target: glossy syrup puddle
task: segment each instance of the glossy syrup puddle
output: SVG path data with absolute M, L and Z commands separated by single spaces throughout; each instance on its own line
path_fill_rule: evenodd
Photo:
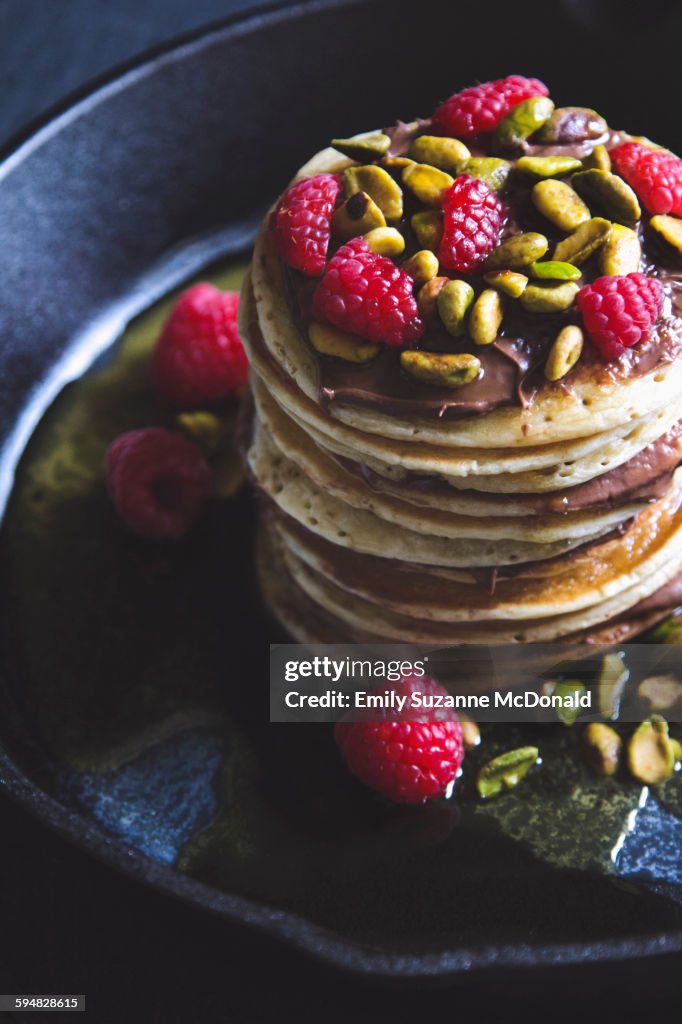
M 155 399 L 148 377 L 148 352 L 170 305 L 170 298 L 135 320 L 113 352 L 62 393 L 42 421 L 23 457 L 2 534 L 2 566 L 10 614 L 4 640 L 30 730 L 58 766 L 52 773 L 57 789 L 77 801 L 107 829 L 146 853 L 212 885 L 294 911 L 346 935 L 398 949 L 432 949 L 467 942 L 564 942 L 665 930 L 680 922 L 681 781 L 679 775 L 643 802 L 641 785 L 624 780 L 596 780 L 581 766 L 576 734 L 563 727 L 486 726 L 483 748 L 469 756 L 453 801 L 415 810 L 384 806 L 350 779 L 341 765 L 328 727 L 268 724 L 268 643 L 286 639 L 262 609 L 252 571 L 255 505 L 246 488 L 235 498 L 214 502 L 190 539 L 173 547 L 133 539 L 119 525 L 105 493 L 101 462 L 108 442 L 124 430 L 150 425 L 171 425 L 172 418 Z M 543 762 L 517 790 L 483 805 L 469 793 L 477 762 L 531 739 L 540 747 Z M 233 263 L 210 275 L 222 287 L 237 287 L 244 268 Z

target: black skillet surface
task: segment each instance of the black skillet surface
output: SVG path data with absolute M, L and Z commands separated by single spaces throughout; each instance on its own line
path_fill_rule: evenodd
M 5 448 L 0 486 L 5 503 L 12 469 L 41 414 L 60 390 L 114 340 L 128 319 L 217 258 L 245 250 L 258 213 L 296 167 L 334 133 L 342 134 L 427 112 L 456 85 L 517 70 L 548 79 L 557 101 L 595 105 L 617 123 L 673 146 L 679 143 L 666 96 L 674 95 L 676 15 L 673 5 L 659 4 L 660 23 L 628 12 L 628 5 L 563 5 L 529 4 L 511 5 L 484 28 L 459 6 L 429 2 L 404 19 L 395 3 L 309 5 L 237 22 L 150 58 L 63 112 L 12 153 L 0 167 L 0 231 L 3 241 L 0 373 L 3 389 L 0 423 Z M 13 552 L 3 540 L 3 656 L 0 780 L 6 790 L 75 842 L 151 885 L 226 917 L 256 925 L 338 965 L 380 975 L 445 975 L 480 966 L 574 962 L 678 950 L 682 945 L 678 904 L 665 885 L 624 890 L 586 872 L 568 873 L 527 856 L 502 836 L 492 860 L 480 871 L 478 845 L 470 848 L 469 925 L 427 930 L 414 912 L 442 887 L 443 877 L 428 875 L 411 903 L 413 918 L 396 917 L 390 890 L 385 895 L 385 920 L 358 926 L 360 891 L 346 893 L 347 916 L 307 903 L 306 882 L 275 864 L 286 859 L 277 830 L 260 837 L 271 859 L 267 899 L 252 896 L 264 887 L 243 876 L 233 890 L 209 855 L 195 879 L 169 866 L 184 835 L 172 807 L 139 800 L 151 780 L 164 782 L 182 764 L 174 808 L 188 807 L 197 827 L 210 819 L 212 783 L 224 747 L 244 730 L 261 756 L 261 774 L 272 780 L 298 745 L 289 734 L 259 732 L 267 701 L 256 693 L 267 641 L 281 639 L 262 618 L 248 573 L 251 504 L 241 499 L 231 507 L 229 529 L 240 541 L 241 563 L 222 523 L 212 524 L 238 585 L 223 586 L 219 572 L 197 580 L 193 550 L 171 565 L 129 548 L 130 587 L 168 572 L 222 600 L 209 602 L 207 650 L 212 671 L 230 656 L 229 697 L 213 693 L 213 709 L 227 705 L 237 732 L 187 728 L 158 741 L 152 761 L 134 760 L 138 773 L 120 776 L 121 763 L 106 765 L 81 743 L 78 773 L 31 700 L 27 654 L 37 646 L 8 589 Z M 425 856 L 451 824 L 435 814 L 425 829 L 389 821 L 389 841 Z M 70 618 L 68 564 L 47 605 L 46 633 Z M 287 784 L 279 784 L 269 798 L 304 836 L 311 824 L 299 819 Z M 95 754 L 109 708 L 87 720 L 73 703 L 73 733 L 86 721 Z M 324 815 L 325 835 L 310 834 L 310 847 L 346 832 L 344 821 Z M 509 869 L 508 900 L 498 904 L 490 879 Z M 97 616 L 82 623 L 83 645 L 98 646 Z M 169 620 L 160 612 L 145 621 L 151 635 L 161 635 Z M 325 806 L 338 782 L 331 774 L 314 798 Z M 375 812 L 367 805 L 352 827 L 361 834 Z M 293 759 L 293 777 L 302 785 L 306 760 Z M 55 710 L 77 691 L 56 691 Z M 97 606 L 97 576 L 85 577 Z M 150 698 L 133 690 L 127 707 Z M 119 814 L 102 813 L 107 800 Z M 300 897 L 290 898 L 294 878 Z

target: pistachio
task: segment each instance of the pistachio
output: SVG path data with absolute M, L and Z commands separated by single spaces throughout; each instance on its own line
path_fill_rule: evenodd
M 678 765 L 682 765 L 682 743 L 675 738 L 671 738 L 671 743 L 673 751 L 675 762 L 676 769 Z
M 618 717 L 622 695 L 630 674 L 624 663 L 624 656 L 622 652 L 606 654 L 603 658 L 597 684 L 598 705 L 600 712 L 604 717 L 612 720 Z
M 420 314 L 423 320 L 427 322 L 435 320 L 437 313 L 437 298 L 440 291 L 449 280 L 447 277 L 433 277 L 422 286 L 417 296 L 417 302 Z
M 333 212 L 331 223 L 331 228 L 334 235 L 339 238 L 346 240 L 368 232 L 376 228 L 385 227 L 386 222 L 383 213 L 367 193 L 363 192 L 356 192 Z
M 246 478 L 243 462 L 236 451 L 229 451 L 221 454 L 211 462 L 211 466 L 213 482 L 213 495 L 219 499 L 230 498 L 237 493 L 245 482 Z
M 513 108 L 510 112 L 499 124 L 495 133 L 495 140 L 500 147 L 504 148 L 517 146 L 541 128 L 551 116 L 554 110 L 554 104 L 549 98 L 538 96 L 524 101 Z
M 651 227 L 679 252 L 682 253 L 682 219 L 667 215 L 656 215 L 650 220 Z
M 630 222 L 636 222 L 641 216 L 641 209 L 636 195 L 630 186 L 619 176 L 600 169 L 589 169 L 573 175 L 571 181 L 573 188 L 582 197 L 592 210 L 596 210 L 611 220 Z
M 485 799 L 496 796 L 503 788 L 510 789 L 515 787 L 524 777 L 530 768 L 537 762 L 539 753 L 538 748 L 530 746 L 518 748 L 500 755 L 483 766 L 478 774 L 477 787 L 479 794 Z
M 450 388 L 458 388 L 475 380 L 480 372 L 480 361 L 474 356 L 467 353 L 457 354 L 447 354 L 428 352 L 417 350 L 403 350 L 400 357 L 401 365 L 409 374 L 424 383 L 439 387 Z
M 460 715 L 460 722 L 464 746 L 466 750 L 470 750 L 480 745 L 481 739 L 480 729 L 477 723 L 472 720 Z
M 373 200 L 382 212 L 387 221 L 398 220 L 403 216 L 403 196 L 400 188 L 388 172 L 383 168 L 373 165 L 348 167 L 343 172 L 344 187 L 347 195 L 351 196 L 357 192 L 366 192 Z
M 651 642 L 666 644 L 678 644 L 682 643 L 682 613 L 678 613 L 670 616 L 654 628 L 650 635 Z
M 608 130 L 607 122 L 596 112 L 590 108 L 576 107 L 561 107 L 555 109 L 549 118 L 539 131 L 537 141 L 542 144 L 567 144 L 600 137 Z
M 375 253 L 389 257 L 394 257 L 399 255 L 405 250 L 405 242 L 403 236 L 396 228 L 390 227 L 377 227 L 366 233 L 364 237 L 370 250 Z
M 438 293 L 437 302 L 438 313 L 443 324 L 450 335 L 457 337 L 466 334 L 466 317 L 474 298 L 474 289 L 467 283 L 460 280 L 449 280 Z
M 524 275 L 514 271 L 508 270 L 490 271 L 483 275 L 485 281 L 493 287 L 505 294 L 513 298 L 518 298 L 524 291 L 528 283 L 528 278 Z
M 516 171 L 542 178 L 550 178 L 571 173 L 580 169 L 583 165 L 577 158 L 565 156 L 523 156 L 515 164 Z
M 676 752 L 668 732 L 668 725 L 665 719 L 657 715 L 653 715 L 638 726 L 631 738 L 628 747 L 628 765 L 633 776 L 648 785 L 659 784 L 671 776 L 675 768 Z
M 490 345 L 496 340 L 502 322 L 504 310 L 502 297 L 499 292 L 493 289 L 486 289 L 479 296 L 473 306 L 469 322 L 469 335 L 477 345 Z
M 382 157 L 380 162 L 383 167 L 398 171 L 401 171 L 405 168 L 413 165 L 416 161 L 404 156 L 387 156 Z
M 599 263 L 602 274 L 612 276 L 626 275 L 639 270 L 641 258 L 641 245 L 636 232 L 629 228 L 616 223 L 612 227 L 611 234 L 599 252 Z
M 454 174 L 459 174 L 471 156 L 470 152 L 466 146 L 458 139 L 437 136 L 423 135 L 413 140 L 408 151 L 408 156 L 418 163 L 426 164 Z
M 443 193 L 454 184 L 454 178 L 444 171 L 426 164 L 415 164 L 403 170 L 402 181 L 423 205 L 440 208 Z
M 531 276 L 540 280 L 574 280 L 578 279 L 582 276 L 580 270 L 572 264 L 558 261 L 546 261 L 544 262 L 534 262 L 529 268 Z
M 469 160 L 462 171 L 469 176 L 483 181 L 494 191 L 498 191 L 504 186 L 511 169 L 511 164 L 506 160 L 500 158 L 484 157 L 477 157 Z
M 176 425 L 187 437 L 196 443 L 204 455 L 210 458 L 217 454 L 229 444 L 231 430 L 229 425 L 214 413 L 209 411 L 198 410 L 178 414 L 176 418 Z
M 556 246 L 553 257 L 557 261 L 572 263 L 577 266 L 582 265 L 610 236 L 612 229 L 612 224 L 608 221 L 601 218 L 592 218 L 579 225 L 575 231 Z
M 649 703 L 651 710 L 656 712 L 667 711 L 682 702 L 682 683 L 673 675 L 650 676 L 641 681 L 638 688 L 638 696 Z
M 583 747 L 587 764 L 598 774 L 604 776 L 613 776 L 618 769 L 622 747 L 622 740 L 618 733 L 611 727 L 603 723 L 593 722 L 587 726 L 583 735 Z
M 485 270 L 489 271 L 501 269 L 520 270 L 541 259 L 547 251 L 548 245 L 547 239 L 544 235 L 533 232 L 512 235 L 499 245 L 488 257 L 485 263 Z
M 572 281 L 567 281 L 557 285 L 529 284 L 520 298 L 520 302 L 525 312 L 541 313 L 558 312 L 563 311 L 571 307 L 579 290 L 579 285 Z
M 581 354 L 584 342 L 582 329 L 575 325 L 567 325 L 558 334 L 550 350 L 544 370 L 544 374 L 547 380 L 554 382 L 565 377 L 576 364 Z
M 380 346 L 343 331 L 331 325 L 314 322 L 309 325 L 308 335 L 311 343 L 316 350 L 322 354 L 335 357 L 349 362 L 362 363 L 367 362 L 378 354 Z
M 569 185 L 564 182 L 547 179 L 537 183 L 532 190 L 531 197 L 536 208 L 544 217 L 561 230 L 566 232 L 573 231 L 581 224 L 590 219 L 590 211 L 577 194 Z
M 584 684 L 577 680 L 566 680 L 557 683 L 553 688 L 552 695 L 561 697 L 564 702 L 563 706 L 555 708 L 558 717 L 565 725 L 570 726 L 574 724 L 580 713 L 579 699 L 587 692 Z
M 361 162 L 368 162 L 383 156 L 389 150 L 391 141 L 389 136 L 380 132 L 376 132 L 345 139 L 335 139 L 331 140 L 331 146 L 351 159 Z
M 612 168 L 612 162 L 608 151 L 603 144 L 598 144 L 587 157 L 583 158 L 583 167 L 585 170 L 592 169 L 597 169 L 610 172 Z
M 435 210 L 427 210 L 415 214 L 411 217 L 410 224 L 413 232 L 420 246 L 428 249 L 435 250 L 439 247 L 443 229 L 442 224 L 442 216 L 440 212 Z
M 414 280 L 415 284 L 420 285 L 434 278 L 438 274 L 439 266 L 438 260 L 434 253 L 427 249 L 416 251 L 416 253 L 401 264 L 401 269 L 406 273 Z

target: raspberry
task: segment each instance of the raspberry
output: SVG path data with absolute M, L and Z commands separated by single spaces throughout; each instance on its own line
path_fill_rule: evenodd
M 333 174 L 319 174 L 299 181 L 289 188 L 282 198 L 274 214 L 273 225 L 274 244 L 278 254 L 285 263 L 309 276 L 317 276 L 323 272 L 330 239 L 330 223 L 336 200 L 342 186 L 341 177 Z
M 178 539 L 187 532 L 210 494 L 212 486 L 211 470 L 196 446 L 181 435 L 161 428 L 149 428 L 124 433 L 109 446 L 106 456 L 106 474 L 108 488 L 120 517 L 138 535 L 154 539 Z
M 660 315 L 662 303 L 662 288 L 659 281 L 639 273 L 632 273 L 626 276 L 603 276 L 581 289 L 576 298 L 576 302 L 591 340 L 604 359 L 610 360 L 617 359 L 624 351 L 647 337 L 652 326 Z
M 465 89 L 453 95 L 436 109 L 432 117 L 432 129 L 440 134 L 457 137 L 468 137 L 494 130 L 500 122 L 515 106 L 532 97 L 548 95 L 548 89 L 540 80 L 513 75 L 508 77 Z
M 382 693 L 389 689 L 409 699 L 402 713 L 390 708 L 367 711 L 367 717 L 360 721 L 340 720 L 335 727 L 334 734 L 342 755 L 350 771 L 368 786 L 392 800 L 415 805 L 444 795 L 453 782 L 464 758 L 462 728 L 452 709 L 410 708 L 412 694 L 443 697 L 447 692 L 433 678 L 405 675 L 398 682 L 378 687 L 373 693 Z
M 498 198 L 484 182 L 463 174 L 458 176 L 453 184 L 446 192 L 443 201 L 444 220 L 442 237 L 437 255 L 442 267 L 459 272 L 469 272 L 479 267 L 491 251 L 497 246 L 504 221 L 504 207 Z
M 329 263 L 325 275 L 317 286 L 313 299 L 313 315 L 316 319 L 326 321 L 350 333 L 391 346 L 403 346 L 417 340 L 422 335 L 424 328 L 413 293 L 413 280 L 389 259 L 371 252 L 364 238 L 358 237 L 339 248 Z
M 175 405 L 187 409 L 211 404 L 245 388 L 248 378 L 248 360 L 238 333 L 237 323 L 238 293 L 221 291 L 209 283 L 200 283 L 185 291 L 176 302 L 155 345 L 152 357 L 152 377 L 158 393 Z
M 655 150 L 638 143 L 625 143 L 611 150 L 610 155 L 616 170 L 633 189 L 644 206 L 652 214 L 672 214 L 678 217 L 682 216 L 682 161 L 671 153 L 663 150 Z

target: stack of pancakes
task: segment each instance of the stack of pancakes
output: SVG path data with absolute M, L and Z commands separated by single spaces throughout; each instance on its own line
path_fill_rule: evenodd
M 304 317 L 306 287 L 278 259 L 266 219 L 242 295 L 241 328 L 252 366 L 253 412 L 247 455 L 249 471 L 264 499 L 259 558 L 260 579 L 270 607 L 296 639 L 303 642 L 405 642 L 450 644 L 570 641 L 615 642 L 637 635 L 682 601 L 682 431 L 682 275 L 667 273 L 664 315 L 653 336 L 615 365 L 604 364 L 588 350 L 566 381 L 552 384 L 536 377 L 532 390 L 519 394 L 518 368 L 500 343 L 489 350 L 485 380 L 464 386 L 455 396 L 397 377 L 395 352 L 382 353 L 370 368 L 346 367 L 317 353 L 307 340 Z M 329 148 L 304 167 L 298 177 L 339 170 L 350 162 Z M 545 353 L 557 331 L 547 316 Z

